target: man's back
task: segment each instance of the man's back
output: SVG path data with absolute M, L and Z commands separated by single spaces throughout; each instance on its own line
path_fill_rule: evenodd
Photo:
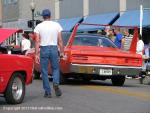
M 62 31 L 62 30 L 61 26 L 57 23 L 52 21 L 43 21 L 43 22 L 37 25 L 35 29 L 35 32 L 39 33 L 41 38 L 41 42 L 40 45 L 42 46 L 53 45 L 57 45 L 57 41 L 58 33 Z

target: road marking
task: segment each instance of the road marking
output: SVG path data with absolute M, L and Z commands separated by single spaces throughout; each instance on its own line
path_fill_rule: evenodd
M 109 92 L 115 94 L 119 94 L 128 96 L 135 97 L 139 99 L 140 99 L 144 100 L 142 99 L 150 101 L 150 93 L 143 92 L 131 91 L 126 89 L 114 87 L 106 86 L 96 86 L 90 85 L 92 86 L 82 86 L 80 87 L 86 89 L 91 90 L 102 91 Z

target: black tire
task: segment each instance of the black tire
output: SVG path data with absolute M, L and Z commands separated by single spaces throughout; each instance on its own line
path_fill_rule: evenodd
M 34 71 L 34 79 L 40 79 L 41 77 L 40 76 L 40 72 L 36 71 L 35 69 Z
M 82 79 L 84 83 L 89 83 L 91 80 L 91 78 L 87 77 L 83 77 Z
M 142 81 L 144 85 L 150 85 L 150 76 L 146 76 L 142 79 L 144 80 Z
M 140 78 L 139 79 L 139 83 L 142 84 L 143 84 L 143 79 L 145 78 L 142 77 Z
M 67 80 L 65 79 L 67 79 L 64 74 L 63 75 L 60 71 L 60 83 L 61 85 L 65 84 Z
M 116 86 L 123 86 L 125 81 L 125 76 L 113 76 L 111 79 L 113 85 Z
M 19 73 L 14 73 L 9 81 L 7 88 L 4 95 L 5 97 L 6 102 L 9 104 L 18 104 L 22 103 L 23 100 L 25 95 L 25 80 L 23 76 L 24 75 L 22 75 Z

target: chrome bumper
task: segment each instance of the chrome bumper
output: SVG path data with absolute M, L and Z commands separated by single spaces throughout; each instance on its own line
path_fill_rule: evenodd
M 140 71 L 141 73 L 142 67 L 138 67 L 124 66 L 120 66 L 104 65 L 100 65 L 84 64 L 71 64 L 70 72 L 71 71 L 73 73 L 79 73 L 90 74 L 94 74 L 104 76 L 108 75 L 106 76 L 119 75 L 128 75 L 132 76 L 139 75 Z M 111 70 L 111 74 L 101 74 L 100 70 Z

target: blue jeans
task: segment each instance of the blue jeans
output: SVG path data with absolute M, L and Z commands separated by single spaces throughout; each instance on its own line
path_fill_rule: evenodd
M 48 73 L 48 63 L 50 59 L 52 72 L 53 79 L 53 83 L 55 84 L 59 84 L 60 72 L 59 65 L 59 61 L 58 50 L 57 46 L 41 46 L 40 49 L 40 59 L 41 71 L 43 83 L 43 87 L 44 89 L 47 93 L 51 93 L 51 89 L 49 84 Z

